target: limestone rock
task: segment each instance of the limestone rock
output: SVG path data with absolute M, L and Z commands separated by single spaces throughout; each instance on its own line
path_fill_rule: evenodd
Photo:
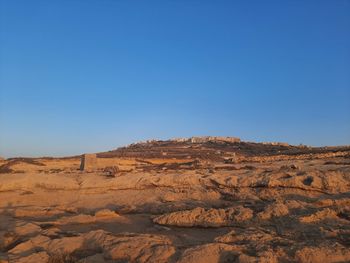
M 109 167 L 105 167 L 103 171 L 106 175 L 108 177 L 116 177 L 116 176 L 119 172 L 120 171 L 118 167 L 119 166 L 107 166 Z
M 185 250 L 177 263 L 208 263 L 231 262 L 237 262 L 238 257 L 241 253 L 240 248 L 235 246 L 225 244 L 213 243 L 198 246 Z
M 81 253 L 88 252 L 96 252 L 95 254 L 102 254 L 106 260 L 112 260 L 120 262 L 168 262 L 171 256 L 175 253 L 175 249 L 172 245 L 170 239 L 160 235 L 138 234 L 127 233 L 118 235 L 111 234 L 102 230 L 97 230 L 75 237 L 66 237 L 59 239 L 55 239 L 50 242 L 48 246 L 48 251 L 53 254 L 71 254 L 78 251 Z M 97 258 L 101 258 L 101 255 L 97 255 L 88 259 L 92 262 Z
M 289 214 L 289 210 L 287 206 L 284 204 L 280 202 L 276 202 L 267 206 L 265 210 L 262 212 L 258 213 L 258 217 L 263 220 L 267 220 L 273 217 L 277 217 L 284 216 Z
M 49 256 L 46 252 L 42 251 L 43 252 L 39 252 L 31 254 L 27 256 L 22 257 L 17 260 L 11 260 L 11 262 L 18 263 L 44 263 L 49 262 Z
M 198 226 L 205 227 L 215 227 L 228 226 L 233 225 L 237 223 L 241 223 L 250 220 L 253 216 L 253 210 L 239 206 L 237 207 L 232 207 L 225 209 L 205 209 L 200 207 L 190 210 L 175 212 L 167 214 L 154 218 L 154 222 L 158 224 L 179 226 L 188 227 Z
M 97 159 L 96 154 L 85 154 L 82 156 L 80 170 L 83 171 L 93 171 L 97 169 Z
M 100 210 L 95 213 L 95 217 L 104 218 L 112 218 L 119 217 L 119 215 L 115 212 L 108 209 L 104 209 Z
M 37 225 L 32 223 L 28 223 L 21 221 L 20 221 L 16 223 L 15 227 L 15 231 L 17 235 L 22 236 L 36 234 L 40 232 L 41 230 L 41 228 Z
M 316 247 L 306 247 L 301 249 L 296 252 L 295 257 L 296 262 L 307 263 L 340 262 L 350 262 L 350 252 L 348 248 L 342 246 L 337 243 L 328 246 Z
M 14 232 L 0 231 L 0 251 L 6 251 L 8 247 L 9 247 L 13 244 L 14 244 L 19 240 L 19 236 L 15 233 Z
M 327 219 L 334 220 L 338 219 L 337 214 L 337 212 L 331 209 L 327 208 L 324 209 L 319 211 L 315 213 L 308 216 L 301 217 L 299 220 L 303 223 L 311 223 L 316 222 Z
M 268 245 L 270 242 L 277 241 L 281 241 L 282 239 L 278 237 L 276 233 L 271 232 L 269 233 L 257 228 L 248 228 L 238 232 L 234 230 L 233 230 L 223 235 L 216 238 L 215 239 L 216 242 L 225 243 L 242 243 L 249 244 L 257 248 Z
M 97 254 L 96 254 L 82 259 L 77 262 L 82 263 L 95 263 L 106 262 L 105 258 L 104 258 L 103 254 L 99 254 L 101 253 Z

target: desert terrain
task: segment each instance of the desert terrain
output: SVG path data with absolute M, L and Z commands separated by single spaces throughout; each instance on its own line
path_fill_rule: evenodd
M 32 263 L 45 262 L 55 263 L 66 262 L 163 262 L 194 263 L 209 262 L 350 262 L 350 146 L 338 147 L 322 147 L 294 146 L 283 143 L 261 143 L 245 142 L 229 137 L 191 137 L 193 138 L 141 142 L 114 150 L 95 154 L 60 158 L 12 158 L 0 160 L 0 262 Z

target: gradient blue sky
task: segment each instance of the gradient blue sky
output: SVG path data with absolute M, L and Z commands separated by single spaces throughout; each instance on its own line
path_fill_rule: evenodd
M 67 155 L 108 150 L 140 140 L 155 138 L 163 139 L 196 135 L 229 135 L 252 141 L 285 141 L 293 144 L 324 145 L 350 144 L 350 0 L 308 1 L 231 1 L 173 0 L 163 1 L 73 0 L 42 1 L 34 0 L 0 0 L 0 156 L 16 156 Z

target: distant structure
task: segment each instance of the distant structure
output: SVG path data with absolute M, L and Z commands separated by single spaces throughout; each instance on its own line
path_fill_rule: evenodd
M 84 154 L 81 159 L 81 163 L 80 168 L 81 171 L 95 171 L 97 168 L 97 158 L 96 154 Z
M 184 142 L 197 143 L 216 142 L 227 142 L 231 143 L 240 142 L 240 138 L 234 137 L 213 136 L 200 136 L 200 137 L 182 138 L 178 138 L 172 139 L 172 141 L 179 142 Z
M 214 142 L 230 142 L 228 143 L 240 142 L 240 138 L 235 137 L 231 137 L 215 136 L 204 136 L 202 137 L 191 137 L 190 140 L 191 143 L 197 143 Z
M 214 136 L 193 136 L 195 137 L 185 138 L 174 138 L 167 141 L 169 141 L 181 143 L 203 143 L 210 142 L 223 143 L 227 142 L 228 143 L 232 143 L 241 142 L 240 138 L 236 137 L 215 136 Z M 136 143 L 131 144 L 128 146 L 139 145 L 145 145 L 159 142 L 163 142 L 165 141 L 156 140 L 152 139 L 152 140 L 143 141 Z
M 187 138 L 174 138 L 172 139 L 171 140 L 171 141 L 180 142 L 187 142 L 191 139 Z

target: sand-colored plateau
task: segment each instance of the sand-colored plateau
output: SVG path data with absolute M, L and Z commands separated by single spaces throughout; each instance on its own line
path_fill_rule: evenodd
M 81 164 L 83 156 L 56 158 L 13 158 L 0 160 L 0 262 L 33 263 L 48 262 L 52 263 L 67 262 L 191 262 L 195 263 L 214 262 L 350 262 L 350 147 L 321 147 L 293 146 L 282 143 L 253 143 L 241 141 L 237 138 L 215 137 L 206 137 L 163 141 L 150 141 L 134 144 L 111 151 L 87 156 L 84 168 Z

